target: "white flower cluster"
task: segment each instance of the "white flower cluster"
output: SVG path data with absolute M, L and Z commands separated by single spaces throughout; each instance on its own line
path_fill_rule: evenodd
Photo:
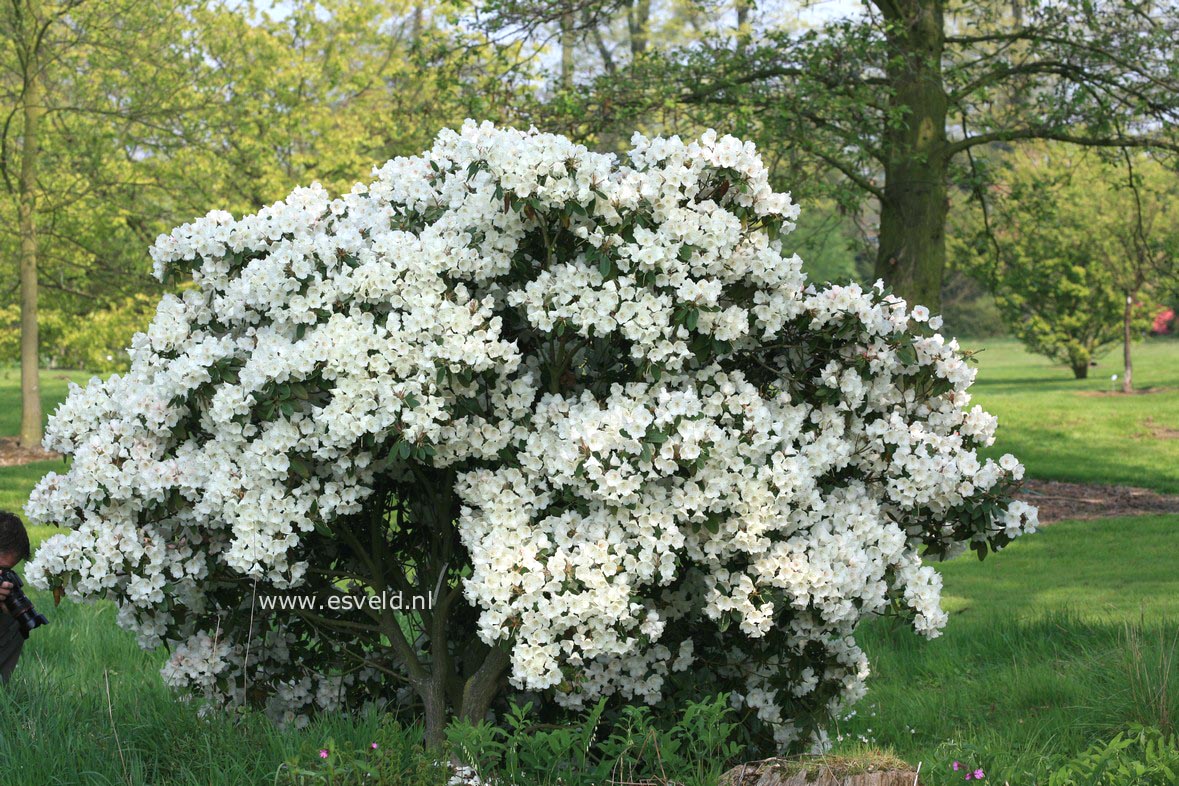
M 635 136 L 628 163 L 590 152 L 562 137 L 468 123 L 419 157 L 394 159 L 335 200 L 316 184 L 239 221 L 219 210 L 159 238 L 151 251 L 160 278 L 190 271 L 196 286 L 164 298 L 149 329 L 133 339 L 130 372 L 74 389 L 51 420 L 45 445 L 73 456 L 69 473 L 44 477 L 25 508 L 31 520 L 69 528 L 43 544 L 26 572 L 35 587 L 62 586 L 74 599 L 113 598 L 144 646 L 171 645 L 165 680 L 205 693 L 241 695 L 247 669 L 274 714 L 288 718 L 374 688 L 377 673 L 332 677 L 326 656 L 350 642 L 246 616 L 251 591 L 331 587 L 323 532 L 333 539 L 368 507 L 376 490 L 412 488 L 422 469 L 451 471 L 458 500 L 452 524 L 466 556 L 463 589 L 485 644 L 511 647 L 511 684 L 575 706 L 612 693 L 653 702 L 696 679 L 753 711 L 782 746 L 814 732 L 824 719 L 862 693 L 868 665 L 851 635 L 863 617 L 899 609 L 930 637 L 944 625 L 939 576 L 923 559 L 999 547 L 1035 526 L 1035 509 L 1009 498 L 1023 471 L 1016 459 L 982 460 L 975 450 L 992 443 L 995 420 L 969 401 L 973 373 L 956 344 L 936 333 L 940 320 L 876 288 L 807 286 L 797 257 L 783 256 L 779 235 L 791 229 L 799 208 L 775 190 L 753 145 L 709 132 L 696 141 Z M 411 530 L 409 506 L 388 545 Z

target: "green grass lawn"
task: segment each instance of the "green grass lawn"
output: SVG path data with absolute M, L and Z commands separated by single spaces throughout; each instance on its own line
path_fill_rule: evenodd
M 980 563 L 970 555 L 945 565 L 943 603 L 951 618 L 943 636 L 929 642 L 882 619 L 863 627 L 858 635 L 873 664 L 868 696 L 838 731 L 844 738 L 837 748 L 871 744 L 886 747 L 921 768 L 931 785 L 957 783 L 948 766 L 955 759 L 983 768 L 992 783 L 1043 784 L 1043 774 L 1098 740 L 1107 739 L 1132 722 L 1153 725 L 1179 722 L 1179 582 L 1174 563 L 1179 550 L 1179 516 L 1158 516 L 1054 524 Z
M 0 689 L 0 763 L 4 780 L 21 785 L 129 784 L 148 786 L 214 784 L 233 785 L 273 783 L 279 764 L 292 755 L 308 763 L 328 737 L 364 746 L 378 734 L 376 717 L 356 721 L 327 720 L 306 731 L 282 731 L 255 713 L 235 722 L 222 718 L 200 719 L 195 706 L 179 702 L 164 685 L 158 673 L 163 654 L 140 651 L 133 637 L 115 626 L 113 604 L 76 605 L 65 603 L 55 609 L 46 593 L 32 592 L 31 598 L 51 619 L 51 625 L 32 633 L 8 690 Z
M 1055 524 L 981 563 L 969 556 L 944 565 L 944 604 L 952 616 L 944 636 L 929 642 L 879 619 L 858 634 L 873 664 L 869 695 L 832 734 L 839 750 L 855 751 L 866 743 L 891 749 L 914 764 L 921 761 L 923 782 L 933 785 L 962 782 L 948 767 L 954 759 L 987 770 L 987 783 L 1042 784 L 1046 773 L 1093 743 L 1132 723 L 1175 724 L 1179 710 L 1179 517 L 1156 516 Z M 142 652 L 114 623 L 111 604 L 53 607 L 49 596 L 36 592 L 32 597 L 54 620 L 30 640 L 9 691 L 0 690 L 0 775 L 21 784 L 271 784 L 283 760 L 296 755 L 307 763 L 327 738 L 362 746 L 383 732 L 372 715 L 358 720 L 326 719 L 303 731 L 279 730 L 255 714 L 239 720 L 198 717 L 194 707 L 176 700 L 158 678 L 163 654 Z M 1179 493 L 1179 442 L 1164 431 L 1179 427 L 1179 342 L 1154 342 L 1137 347 L 1137 377 L 1142 387 L 1170 389 L 1131 397 L 1088 395 L 1108 389 L 1115 363 L 1108 359 L 1084 382 L 1007 341 L 990 341 L 981 357 L 976 399 L 1001 419 L 995 454 L 1011 451 L 1024 460 L 1032 477 L 1142 485 Z M 63 465 L 61 461 L 0 469 L 0 507 L 18 510 L 38 477 Z M 0 434 L 16 431 L 17 376 L 0 369 Z M 48 372 L 44 384 L 47 412 L 65 391 L 64 375 Z M 34 528 L 37 542 L 52 530 Z
M 980 349 L 978 378 L 972 390 L 978 402 L 1000 419 L 997 441 L 990 455 L 1012 452 L 1025 462 L 1030 476 L 1044 479 L 1143 486 L 1170 493 L 1179 493 L 1179 341 L 1156 339 L 1134 345 L 1135 387 L 1143 392 L 1132 396 L 1110 395 L 1112 373 L 1121 376 L 1120 351 L 1103 356 L 1087 380 L 1075 380 L 1070 370 L 1027 352 L 1013 339 L 966 343 L 972 349 Z

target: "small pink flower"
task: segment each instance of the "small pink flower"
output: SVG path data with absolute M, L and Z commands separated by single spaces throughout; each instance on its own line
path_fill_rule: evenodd
M 972 777 L 971 773 L 968 772 L 965 776 L 965 780 L 968 781 L 972 779 Z
M 952 763 L 951 767 L 953 771 L 958 771 L 960 768 L 960 763 L 956 760 Z
M 977 780 L 983 780 L 985 777 L 985 772 L 980 768 L 974 771 L 974 778 Z
M 379 748 L 378 743 L 374 742 L 371 743 L 371 748 L 375 750 Z
M 319 757 L 322 759 L 326 759 L 329 755 L 329 751 L 326 749 L 321 749 L 319 752 Z

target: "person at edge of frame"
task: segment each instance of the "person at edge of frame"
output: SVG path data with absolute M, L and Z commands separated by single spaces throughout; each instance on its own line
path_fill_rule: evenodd
M 0 582 L 0 680 L 7 684 L 20 656 L 24 641 L 18 622 L 8 613 L 7 600 L 13 587 L 12 582 Z M 0 510 L 0 570 L 10 570 L 30 555 L 30 544 L 27 532 L 21 519 L 11 512 Z

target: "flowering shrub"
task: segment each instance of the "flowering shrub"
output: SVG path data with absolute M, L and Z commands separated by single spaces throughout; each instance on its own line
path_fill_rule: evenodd
M 927 562 L 973 548 L 982 556 L 1035 526 L 1035 510 L 1010 498 L 1024 471 L 1014 457 L 981 460 L 997 423 L 966 392 L 975 376 L 955 342 L 939 336 L 940 319 L 875 287 L 811 287 L 779 242 L 800 211 L 787 194 L 775 192 L 753 145 L 709 132 L 695 142 L 637 136 L 625 164 L 553 135 L 467 124 L 418 157 L 393 159 L 339 199 L 314 185 L 239 221 L 217 210 L 158 239 L 151 251 L 159 278 L 191 272 L 195 287 L 162 300 L 147 332 L 134 336 L 129 373 L 74 388 L 49 423 L 45 446 L 74 456 L 68 474 L 45 476 L 27 504 L 30 519 L 71 529 L 46 541 L 26 571 L 35 587 L 61 587 L 73 599 L 111 598 L 144 647 L 170 646 L 164 680 L 220 702 L 259 704 L 284 720 L 394 696 L 419 710 L 434 743 L 453 715 L 477 722 L 506 689 L 542 693 L 565 707 L 586 707 L 605 695 L 652 703 L 693 680 L 731 693 L 749 728 L 780 746 L 808 740 L 830 715 L 862 695 L 868 666 L 852 635 L 861 618 L 891 610 L 908 615 L 919 632 L 934 637 L 947 620 L 939 605 L 940 577 Z M 318 597 L 391 591 L 437 596 L 433 609 L 405 616 L 366 608 L 258 613 L 257 596 L 298 592 Z
M 1150 330 L 1152 334 L 1163 335 L 1170 333 L 1175 323 L 1175 314 L 1174 310 L 1170 308 L 1165 308 L 1153 317 Z

